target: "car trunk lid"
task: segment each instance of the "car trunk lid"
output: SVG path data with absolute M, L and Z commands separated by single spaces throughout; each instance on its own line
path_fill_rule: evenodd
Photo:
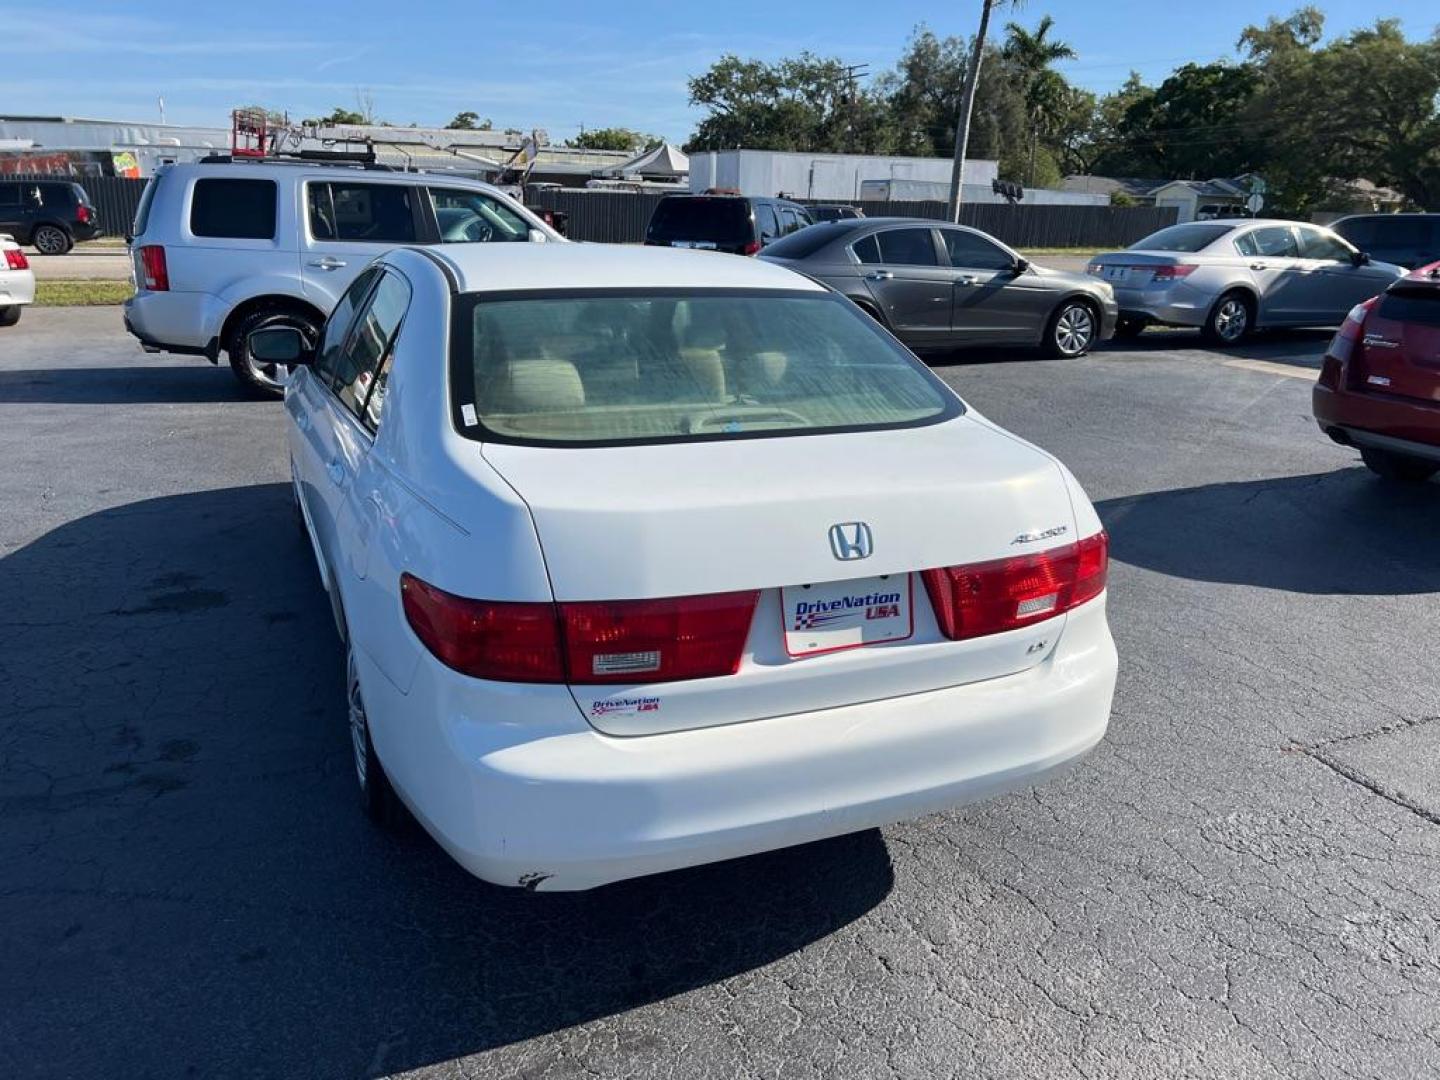
M 951 686 L 1015 673 L 1043 660 L 1054 644 L 1062 618 L 1043 619 L 1020 629 L 954 642 L 941 633 L 920 571 L 1041 551 L 1079 540 L 1063 472 L 1051 458 L 969 415 L 934 426 L 890 431 L 569 450 L 491 443 L 483 455 L 531 508 L 556 601 L 567 603 L 755 592 L 755 607 L 736 674 L 663 683 L 571 684 L 578 708 L 594 726 L 612 735 L 634 735 L 702 727 L 833 707 Z M 869 549 L 865 557 L 841 558 L 853 543 Z
M 1440 281 L 1407 280 L 1383 294 L 1365 322 L 1363 336 L 1357 349 L 1352 378 L 1353 389 L 1428 402 L 1440 402 Z

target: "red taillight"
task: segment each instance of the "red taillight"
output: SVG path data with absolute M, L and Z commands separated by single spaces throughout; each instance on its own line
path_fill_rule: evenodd
M 457 597 L 405 573 L 401 579 L 402 604 L 408 623 L 422 642 L 442 663 L 469 676 L 503 681 L 556 683 L 565 682 L 558 621 L 553 603 L 492 602 Z
M 948 639 L 962 640 L 1003 632 L 1059 615 L 1099 595 L 1105 587 L 1108 570 L 1108 536 L 1103 531 L 1080 542 L 1044 552 L 974 564 L 928 570 L 922 574 L 939 626 Z
M 401 579 L 402 602 L 407 620 L 421 642 L 444 664 L 467 675 L 500 681 L 551 683 L 637 683 L 684 680 L 734 674 L 738 668 L 758 597 L 758 591 L 648 600 L 556 603 L 494 602 L 457 597 L 406 573 Z
M 1348 363 L 1351 358 L 1357 343 L 1363 339 L 1366 319 L 1381 298 L 1377 296 L 1352 307 L 1331 342 L 1326 352 L 1327 361 L 1332 358 L 1341 365 Z M 1333 381 L 1326 381 L 1324 377 L 1326 369 L 1322 368 L 1322 382 L 1329 386 L 1339 386 L 1341 375 L 1338 369 L 1331 373 Z
M 758 241 L 752 240 L 744 245 L 742 249 L 742 254 L 748 256 L 756 255 L 761 250 L 761 246 Z
M 144 287 L 151 291 L 169 291 L 168 272 L 164 246 L 152 245 L 140 247 L 139 252 L 141 257 L 144 276 Z
M 87 224 L 91 221 L 91 209 L 83 204 L 76 207 L 76 219 L 78 223 Z
M 732 675 L 738 670 L 759 592 L 743 592 L 647 600 L 560 603 L 559 607 L 566 648 L 570 683 L 659 682 Z
M 9 270 L 23 270 L 28 269 L 30 265 L 26 256 L 20 249 L 6 249 L 5 254 L 6 264 Z
M 1163 265 L 1155 267 L 1153 277 L 1154 282 L 1166 282 L 1187 277 L 1198 269 L 1198 264 L 1176 264 L 1174 265 Z

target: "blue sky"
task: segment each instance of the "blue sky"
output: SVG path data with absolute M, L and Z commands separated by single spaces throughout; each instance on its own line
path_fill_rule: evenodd
M 687 105 L 686 81 L 726 51 L 770 60 L 805 49 L 883 70 L 893 65 L 914 25 L 924 22 L 940 34 L 971 33 L 978 17 L 979 1 L 843 3 L 817 1 L 632 4 L 611 0 L 547 0 L 545 4 L 363 0 L 320 5 L 267 0 L 222 4 L 165 0 L 137 3 L 68 0 L 62 12 L 44 13 L 45 4 L 0 0 L 0 37 L 6 46 L 0 72 L 0 112 L 155 120 L 161 94 L 171 123 L 222 124 L 233 104 L 259 102 L 298 117 L 356 105 L 358 91 L 370 93 L 378 116 L 396 123 L 442 124 L 463 108 L 491 117 L 498 126 L 542 127 L 558 140 L 585 126 L 625 125 L 683 141 L 699 115 Z M 1209 0 L 1202 5 L 1136 0 L 1027 0 L 1017 11 L 999 14 L 1031 25 L 1047 12 L 1056 19 L 1056 34 L 1076 47 L 1080 58 L 1064 66 L 1072 80 L 1102 92 L 1122 82 L 1132 67 L 1153 82 L 1179 63 L 1228 57 L 1243 26 L 1299 7 L 1299 1 L 1272 4 L 1243 0 Z M 1440 6 L 1429 0 L 1339 0 L 1323 5 L 1329 34 L 1339 34 L 1383 15 L 1400 18 L 1411 37 L 1428 36 L 1440 22 Z

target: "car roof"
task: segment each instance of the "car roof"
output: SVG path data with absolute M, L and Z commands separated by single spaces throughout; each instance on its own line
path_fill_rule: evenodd
M 337 181 L 390 182 L 471 187 L 492 193 L 498 190 L 495 186 L 472 177 L 442 172 L 407 171 L 387 168 L 367 168 L 358 163 L 324 162 L 312 163 L 298 159 L 273 161 L 195 161 L 162 165 L 157 171 L 180 175 L 191 174 L 209 177 L 298 177 L 304 179 L 326 178 Z
M 696 289 L 783 289 L 824 293 L 826 289 L 811 279 L 778 266 L 747 257 L 711 252 L 652 247 L 574 243 L 498 243 L 449 245 L 425 249 L 452 272 L 462 292 L 542 290 L 685 288 Z

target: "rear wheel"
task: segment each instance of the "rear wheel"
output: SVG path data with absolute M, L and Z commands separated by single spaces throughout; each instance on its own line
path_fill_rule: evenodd
M 371 736 L 352 641 L 347 648 L 347 706 L 353 761 L 360 790 L 362 809 L 371 820 L 383 825 L 393 823 L 398 816 L 399 802 L 376 754 Z
M 1091 305 L 1083 301 L 1073 300 L 1062 304 L 1052 316 L 1047 327 L 1044 348 L 1049 355 L 1059 358 L 1074 358 L 1084 355 L 1092 347 L 1097 331 L 1098 321 Z
M 73 245 L 71 238 L 64 230 L 57 226 L 46 224 L 36 228 L 32 237 L 32 243 L 40 253 L 47 255 L 59 255 L 67 253 Z
M 0 308 L 0 326 L 12 326 L 17 324 L 21 316 L 22 308 L 20 305 L 9 305 Z
M 1252 328 L 1254 320 L 1253 304 L 1243 292 L 1233 291 L 1221 296 L 1212 307 L 1202 328 L 1202 335 L 1208 343 L 1223 346 L 1233 346 L 1242 341 Z
M 243 317 L 234 328 L 227 343 L 227 351 L 232 369 L 236 377 L 249 392 L 257 396 L 277 397 L 282 395 L 291 369 L 285 365 L 269 364 L 254 360 L 248 346 L 248 336 L 261 328 L 292 327 L 300 331 L 308 347 L 313 347 L 319 337 L 319 326 L 312 318 L 288 308 L 276 306 L 262 306 Z
M 1360 451 L 1363 462 L 1374 473 L 1387 480 L 1408 483 L 1423 483 L 1440 471 L 1440 464 L 1424 459 L 1412 457 L 1373 447 L 1361 447 Z

